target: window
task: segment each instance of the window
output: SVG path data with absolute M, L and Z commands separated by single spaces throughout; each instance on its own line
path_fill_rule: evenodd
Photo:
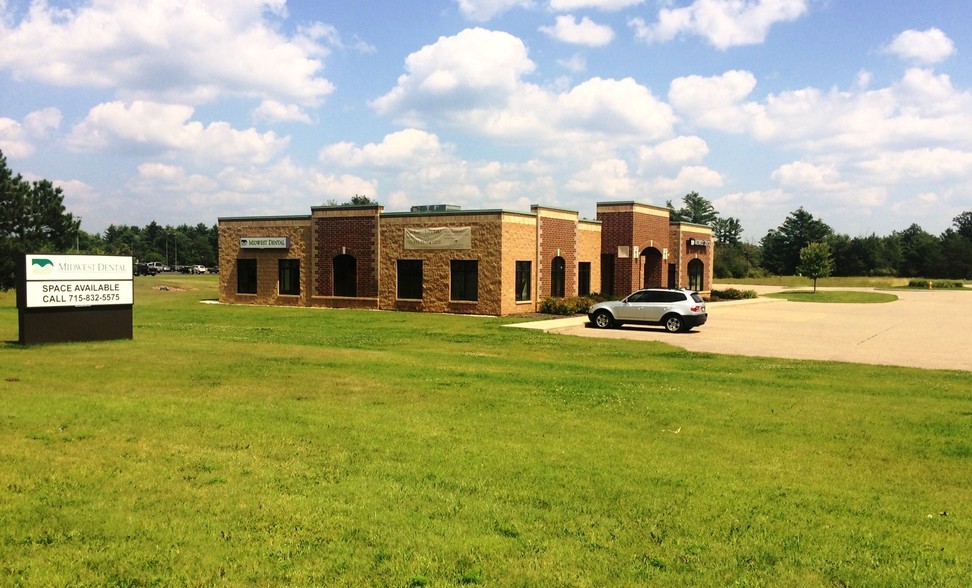
M 450 299 L 454 301 L 478 301 L 478 260 L 451 260 L 450 264 L 451 286 Z
M 333 261 L 334 296 L 347 297 L 356 297 L 356 260 L 352 255 L 343 254 L 335 257 Z
M 566 277 L 565 266 L 565 261 L 563 257 L 558 256 L 553 259 L 551 267 L 551 297 L 565 297 L 565 281 Z
M 590 293 L 591 262 L 580 262 L 578 265 L 578 296 L 588 296 Z
M 257 259 L 237 259 L 237 293 L 242 294 L 257 294 Z
M 515 289 L 516 287 L 515 298 L 516 301 L 527 301 L 531 300 L 531 283 L 532 273 L 531 269 L 532 261 L 516 261 L 515 268 Z
M 692 259 L 688 264 L 689 289 L 700 291 L 704 289 L 703 279 L 704 271 L 704 265 L 702 261 L 698 259 Z
M 397 295 L 398 299 L 410 299 L 421 300 L 423 287 L 422 260 L 397 260 L 397 267 L 398 288 Z
M 300 295 L 300 260 L 296 259 L 281 259 L 279 262 L 279 294 L 284 295 Z

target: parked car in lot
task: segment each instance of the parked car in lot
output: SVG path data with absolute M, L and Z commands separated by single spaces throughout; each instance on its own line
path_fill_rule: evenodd
M 670 332 L 681 332 L 690 330 L 705 323 L 707 319 L 707 315 L 705 303 L 698 293 L 690 290 L 664 289 L 641 289 L 620 300 L 603 302 L 593 305 L 588 314 L 589 320 L 595 327 L 602 328 L 618 327 L 625 323 L 660 325 Z
M 134 275 L 139 276 L 153 276 L 158 274 L 158 270 L 155 266 L 150 263 L 138 263 L 134 265 Z
M 207 273 L 207 268 L 202 265 L 194 265 L 190 267 L 189 273 L 194 274 L 203 274 Z

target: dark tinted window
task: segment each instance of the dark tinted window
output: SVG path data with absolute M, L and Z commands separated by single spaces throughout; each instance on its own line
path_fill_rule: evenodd
M 450 264 L 451 270 L 451 287 L 450 300 L 473 301 L 478 301 L 478 260 L 451 260 Z
M 257 294 L 257 259 L 237 259 L 237 292 L 241 294 Z
M 422 265 L 422 260 L 397 260 L 398 287 L 397 296 L 400 299 L 413 299 L 418 300 L 422 299 L 423 280 Z
M 300 260 L 294 259 L 281 259 L 279 262 L 279 271 L 278 290 L 281 295 L 300 295 Z

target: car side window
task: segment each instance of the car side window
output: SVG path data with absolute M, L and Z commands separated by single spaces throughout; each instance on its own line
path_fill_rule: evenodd
M 645 292 L 644 302 L 654 303 L 663 302 L 664 300 L 663 296 L 664 292 L 653 291 Z
M 679 302 L 685 300 L 685 294 L 681 292 L 668 292 L 668 302 Z
M 630 303 L 634 303 L 645 302 L 645 297 L 647 293 L 645 292 L 636 292 L 628 296 L 626 300 Z

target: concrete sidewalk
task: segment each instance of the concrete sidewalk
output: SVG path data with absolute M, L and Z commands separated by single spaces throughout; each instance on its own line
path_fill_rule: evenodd
M 597 329 L 588 324 L 585 316 L 515 325 L 569 335 L 664 342 L 689 350 L 724 354 L 840 361 L 869 364 L 972 371 L 972 292 L 954 291 L 892 290 L 899 300 L 890 303 L 866 304 L 801 303 L 762 297 L 754 300 L 708 303 L 709 320 L 706 324 L 688 333 L 670 334 L 660 327 L 626 325 L 619 329 Z

